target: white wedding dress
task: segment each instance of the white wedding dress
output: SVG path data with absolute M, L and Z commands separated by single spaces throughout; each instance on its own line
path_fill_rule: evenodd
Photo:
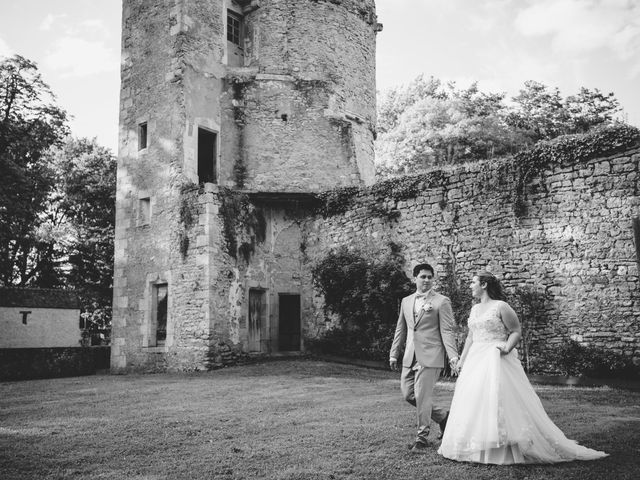
M 509 335 L 499 316 L 500 301 L 494 307 L 480 317 L 477 305 L 472 308 L 468 324 L 473 340 L 456 385 L 446 429 L 438 453 L 449 459 L 490 464 L 551 463 L 602 458 L 609 454 L 581 446 L 574 441 L 566 438 L 562 431 L 550 420 L 529 381 L 519 360 L 515 349 L 502 357 L 497 346 L 504 343 Z

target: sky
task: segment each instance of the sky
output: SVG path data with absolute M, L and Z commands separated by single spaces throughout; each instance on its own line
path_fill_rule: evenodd
M 563 96 L 575 94 L 581 87 L 614 93 L 623 108 L 626 121 L 640 128 L 640 0 L 376 0 L 378 20 L 384 27 L 377 37 L 377 89 L 382 90 L 406 84 L 421 74 L 456 83 L 461 88 L 476 81 L 482 92 L 504 92 L 509 97 L 516 95 L 527 80 L 534 80 L 559 89 Z M 37 63 L 43 79 L 56 94 L 58 103 L 74 118 L 70 122 L 73 136 L 96 138 L 100 144 L 117 153 L 121 19 L 121 0 L 0 0 L 0 57 L 19 54 Z

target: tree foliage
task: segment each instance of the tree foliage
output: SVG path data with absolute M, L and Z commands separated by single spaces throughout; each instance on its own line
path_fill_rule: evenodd
M 613 122 L 615 114 L 620 111 L 619 103 L 612 92 L 604 96 L 598 89 L 590 90 L 582 87 L 577 94 L 563 98 L 557 88 L 551 88 L 541 83 L 533 81 L 526 81 L 524 87 L 514 99 L 514 106 L 509 112 L 507 120 L 509 125 L 519 130 L 525 137 L 529 144 L 542 140 L 549 140 L 562 135 L 585 133 L 595 127 Z
M 52 228 L 59 231 L 58 239 L 67 258 L 66 271 L 66 285 L 77 290 L 85 305 L 85 310 L 93 312 L 99 310 L 99 325 L 109 320 L 104 315 L 104 311 L 110 311 L 112 292 L 114 237 L 115 219 L 116 161 L 110 150 L 98 145 L 96 140 L 70 138 L 64 145 L 51 151 L 48 159 L 55 171 L 57 180 L 56 187 L 50 199 L 49 209 Z
M 83 301 L 85 313 L 96 325 L 105 326 L 110 320 L 115 212 L 115 193 L 116 161 L 112 154 L 93 140 L 69 138 L 66 113 L 55 104 L 55 97 L 38 72 L 36 64 L 19 55 L 0 62 L 0 190 L 0 285 L 53 288 L 62 287 L 76 289 Z
M 47 285 L 56 286 L 60 282 L 55 260 L 59 253 L 51 237 L 42 229 L 48 198 L 55 183 L 54 173 L 43 157 L 50 147 L 60 144 L 68 133 L 66 112 L 55 104 L 55 98 L 48 86 L 41 78 L 34 63 L 18 55 L 0 62 L 0 172 L 0 273 L 0 285 Z
M 407 173 L 418 170 L 515 153 L 541 140 L 548 140 L 561 135 L 586 132 L 597 126 L 613 123 L 615 115 L 621 109 L 612 92 L 606 95 L 597 90 L 582 88 L 578 94 L 563 99 L 557 88 L 552 89 L 538 82 L 528 81 L 518 95 L 507 104 L 504 94 L 480 92 L 476 83 L 467 88 L 457 88 L 455 83 L 444 85 L 437 79 L 420 76 L 407 86 L 391 89 L 381 96 L 378 113 L 378 137 L 376 143 L 376 158 L 379 174 Z
M 397 320 L 400 299 L 411 292 L 411 283 L 402 269 L 403 259 L 395 245 L 391 244 L 391 253 L 371 255 L 342 248 L 331 252 L 312 268 L 313 284 L 324 297 L 326 314 L 338 322 L 319 339 L 310 340 L 311 347 L 327 353 L 343 355 L 359 358 L 380 360 L 387 357 Z

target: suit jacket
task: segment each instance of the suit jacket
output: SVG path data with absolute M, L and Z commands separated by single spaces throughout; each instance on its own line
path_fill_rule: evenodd
M 418 314 L 414 314 L 415 293 L 402 299 L 400 312 L 390 353 L 390 357 L 398 359 L 399 352 L 403 344 L 405 349 L 402 363 L 403 367 L 411 367 L 414 363 L 414 359 L 421 367 L 443 368 L 445 360 L 445 350 L 450 359 L 458 356 L 456 347 L 454 331 L 455 325 L 451 303 L 449 298 L 432 290 L 425 301 L 434 307 L 426 313 L 422 308 Z

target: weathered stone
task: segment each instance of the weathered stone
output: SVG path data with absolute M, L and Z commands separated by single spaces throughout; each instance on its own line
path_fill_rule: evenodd
M 480 269 L 489 269 L 502 278 L 508 290 L 527 285 L 547 293 L 543 323 L 532 332 L 532 341 L 540 350 L 561 345 L 571 336 L 596 346 L 610 346 L 640 361 L 638 270 L 631 219 L 638 215 L 638 147 L 633 147 L 610 158 L 551 167 L 525 185 L 523 214 L 513 214 L 515 172 L 504 178 L 504 166 L 513 160 L 442 169 L 442 183 L 435 188 L 419 187 L 414 198 L 376 198 L 363 186 L 373 180 L 375 13 L 373 0 L 295 2 L 264 0 L 244 17 L 247 23 L 244 51 L 238 54 L 226 41 L 226 7 L 242 13 L 232 1 L 181 1 L 172 9 L 158 2 L 125 0 L 120 149 L 117 204 L 116 259 L 114 301 L 113 370 L 193 370 L 215 368 L 290 347 L 279 344 L 286 325 L 279 320 L 290 295 L 297 295 L 300 316 L 297 349 L 304 348 L 304 337 L 313 337 L 326 330 L 322 301 L 313 287 L 310 268 L 331 250 L 342 247 L 378 254 L 392 243 L 400 246 L 408 275 L 413 263 L 426 260 L 441 269 L 450 261 L 459 280 L 465 280 Z M 360 188 L 346 212 L 317 216 L 311 208 L 309 193 L 352 184 Z M 217 181 L 198 189 L 198 128 L 218 133 Z M 168 284 L 167 339 L 164 346 L 151 346 L 154 289 Z M 247 209 L 232 210 L 222 186 L 241 186 L 250 193 L 251 203 L 263 215 L 250 221 Z M 151 196 L 152 216 L 149 225 L 138 225 L 139 200 Z M 148 122 L 148 147 L 139 151 L 137 133 L 140 121 Z M 400 214 L 391 222 L 381 212 L 393 209 Z

